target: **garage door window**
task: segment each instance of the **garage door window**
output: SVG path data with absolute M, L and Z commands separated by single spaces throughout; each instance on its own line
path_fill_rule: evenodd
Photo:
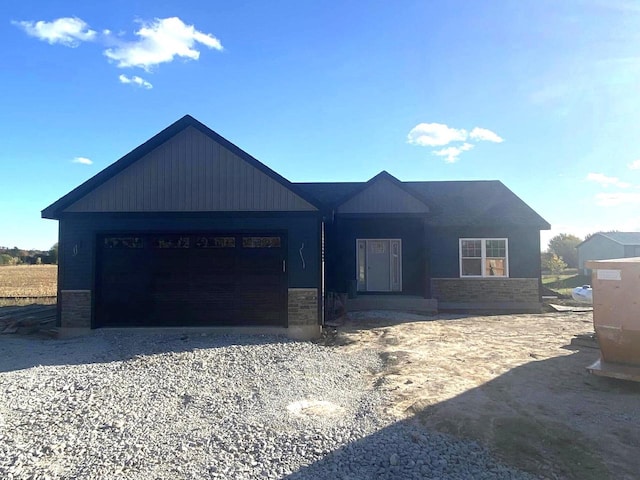
M 142 238 L 138 237 L 104 237 L 104 247 L 111 249 L 130 249 L 143 248 L 143 242 Z
M 186 236 L 157 236 L 152 238 L 151 244 L 153 248 L 160 249 L 173 249 L 177 248 L 182 249 L 188 249 L 190 245 L 190 238 Z
M 242 242 L 244 248 L 281 248 L 281 238 L 273 236 L 265 237 L 260 237 L 253 236 L 249 237 L 243 237 Z
M 208 237 L 210 236 L 201 236 L 196 238 L 195 243 L 196 248 L 235 248 L 236 244 L 236 240 L 235 237 L 229 236 L 224 237 L 216 236 Z

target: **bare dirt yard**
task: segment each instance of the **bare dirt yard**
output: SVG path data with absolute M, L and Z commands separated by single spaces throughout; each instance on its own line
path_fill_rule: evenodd
M 527 315 L 472 316 L 439 315 L 427 321 L 410 314 L 370 312 L 354 314 L 338 332 L 335 342 L 342 349 L 377 349 L 386 361 L 386 368 L 374 380 L 378 387 L 387 391 L 391 399 L 386 411 L 399 419 L 415 418 L 427 428 L 478 441 L 507 463 L 546 478 L 557 479 L 640 479 L 640 384 L 592 376 L 584 369 L 600 357 L 593 335 L 592 313 L 554 313 Z
M 57 282 L 57 265 L 18 265 L 16 266 L 0 266 L 0 298 L 6 297 L 21 298 L 39 298 L 56 296 Z

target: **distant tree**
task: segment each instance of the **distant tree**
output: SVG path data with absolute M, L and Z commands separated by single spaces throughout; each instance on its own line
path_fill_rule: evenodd
M 0 265 L 14 265 L 18 263 L 18 259 L 8 254 L 4 253 L 0 255 Z
M 561 233 L 553 237 L 549 242 L 549 251 L 557 256 L 566 263 L 569 268 L 577 268 L 578 264 L 578 258 L 576 246 L 583 241 L 578 237 L 574 235 Z
M 548 264 L 551 258 L 554 254 L 550 252 L 548 250 L 540 253 L 540 257 L 541 265 L 542 270 L 547 272 L 549 271 Z
M 50 248 L 49 253 L 50 259 L 52 264 L 57 264 L 58 262 L 58 242 L 57 242 Z
M 547 261 L 543 265 L 543 269 L 547 270 L 554 275 L 558 275 L 567 268 L 567 264 L 563 260 L 562 258 L 553 253 L 548 256 Z
M 38 256 L 37 258 L 36 256 L 35 263 L 37 265 L 41 265 L 42 263 L 42 258 Z

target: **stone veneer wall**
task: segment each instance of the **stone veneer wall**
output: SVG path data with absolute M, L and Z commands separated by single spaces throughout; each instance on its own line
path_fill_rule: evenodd
M 91 328 L 91 290 L 61 290 L 61 328 Z
M 494 303 L 498 304 L 519 303 L 539 303 L 539 278 L 433 278 L 431 282 L 432 297 L 437 299 L 439 303 Z
M 319 325 L 318 312 L 318 289 L 312 288 L 289 288 L 288 293 L 288 327 L 316 326 Z

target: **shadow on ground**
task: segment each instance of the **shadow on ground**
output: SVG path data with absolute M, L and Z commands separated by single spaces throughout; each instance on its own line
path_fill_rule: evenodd
M 405 468 L 407 463 L 421 460 L 425 466 L 420 478 L 495 478 L 486 472 L 500 473 L 502 467 L 489 462 L 484 470 L 485 477 L 479 471 L 470 471 L 460 477 L 458 461 L 479 458 L 472 445 L 460 447 L 447 457 L 440 449 L 441 440 L 431 438 L 427 432 L 439 432 L 454 438 L 476 441 L 490 450 L 498 461 L 534 474 L 536 478 L 590 480 L 616 479 L 637 480 L 640 464 L 640 384 L 592 376 L 584 368 L 598 358 L 598 349 L 583 342 L 564 345 L 572 354 L 531 362 L 515 368 L 479 387 L 471 389 L 451 399 L 434 404 L 415 403 L 409 410 L 410 417 L 340 449 L 291 475 L 290 479 L 313 478 L 318 471 L 346 472 L 345 478 L 412 478 Z M 362 473 L 350 472 L 346 466 L 353 457 Z M 398 466 L 390 465 L 397 454 Z
M 283 336 L 271 335 L 234 335 L 196 331 L 194 330 L 178 328 L 174 329 L 149 329 L 123 330 L 97 329 L 76 337 L 66 338 L 52 338 L 36 334 L 26 335 L 0 335 L 0 373 L 31 368 L 38 366 L 72 365 L 115 362 L 128 360 L 138 356 L 192 351 L 196 349 L 220 348 L 238 344 L 247 345 L 257 345 L 292 341 Z

